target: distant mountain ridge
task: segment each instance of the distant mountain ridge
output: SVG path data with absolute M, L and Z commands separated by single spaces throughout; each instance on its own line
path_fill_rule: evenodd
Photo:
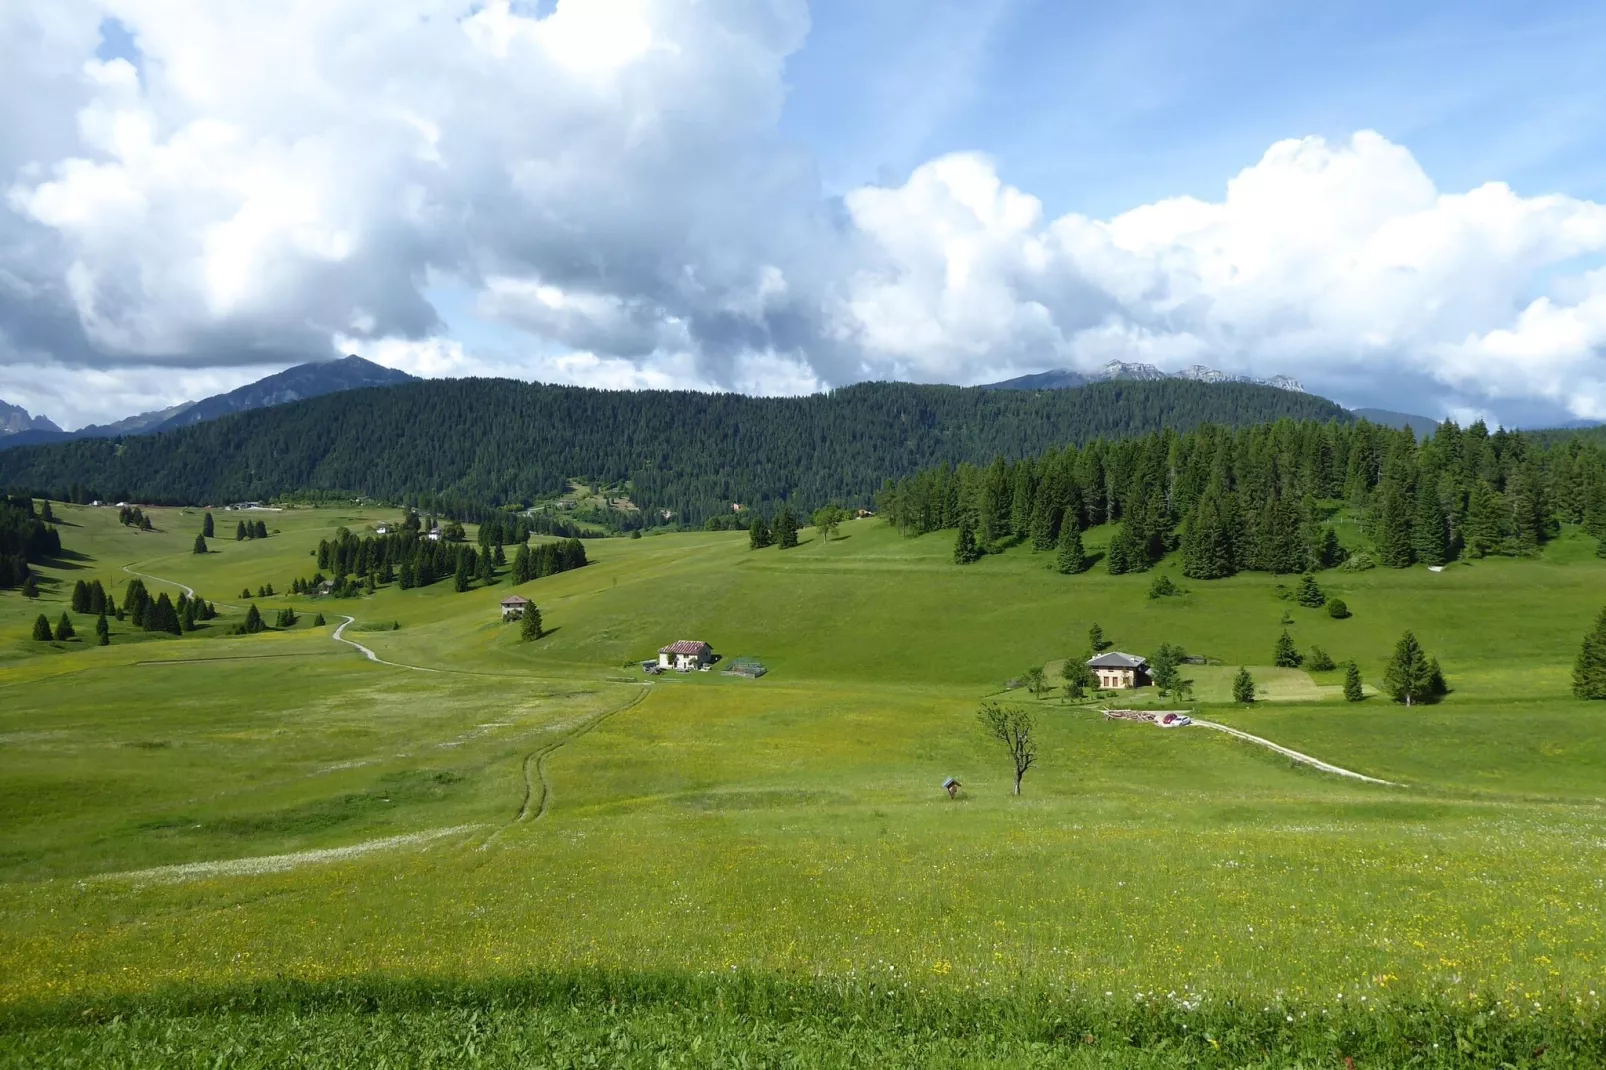
M 336 360 L 311 362 L 293 367 L 228 392 L 137 415 L 107 425 L 90 425 L 69 433 L 43 417 L 33 418 L 32 424 L 10 431 L 0 430 L 0 449 L 92 438 L 110 438 L 157 433 L 215 419 L 222 416 L 365 387 L 393 385 L 417 380 L 410 374 L 381 366 L 354 355 Z M 0 428 L 9 424 L 8 413 L 18 413 L 26 420 L 28 413 L 0 401 Z
M 1096 382 L 1113 381 L 1157 381 L 1167 379 L 1178 379 L 1209 383 L 1238 383 L 1266 386 L 1297 393 L 1306 393 L 1299 380 L 1281 375 L 1263 378 L 1232 374 L 1197 364 L 1178 372 L 1167 372 L 1151 364 L 1111 360 L 1098 371 L 1083 373 L 1068 369 L 1056 369 L 983 385 L 983 389 L 1026 390 L 1057 389 L 1080 387 Z
M 1399 429 L 1410 428 L 1419 440 L 1427 438 L 1434 433 L 1440 422 L 1429 417 L 1378 408 L 1358 408 L 1353 411 L 1355 415 L 1375 424 Z
M 0 436 L 8 436 L 32 431 L 51 432 L 60 432 L 60 428 L 50 420 L 42 415 L 35 417 L 21 407 L 0 400 Z

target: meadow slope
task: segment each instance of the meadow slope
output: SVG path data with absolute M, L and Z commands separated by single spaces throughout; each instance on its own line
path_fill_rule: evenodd
M 524 584 L 552 633 L 528 644 L 496 612 L 508 583 L 454 594 L 449 583 L 340 601 L 240 594 L 312 574 L 318 538 L 395 517 L 391 510 L 312 508 L 264 513 L 271 537 L 190 553 L 199 511 L 155 509 L 155 533 L 121 528 L 112 509 L 58 507 L 71 559 L 49 570 L 38 602 L 0 593 L 0 1009 L 0 1056 L 22 1063 L 46 1050 L 112 1051 L 102 1026 L 62 1024 L 83 1010 L 189 998 L 220 1007 L 263 984 L 521 984 L 520 977 L 659 978 L 675 1000 L 725 1008 L 722 976 L 810 1005 L 812 986 L 915 993 L 955 1009 L 944 1038 L 996 993 L 1108 1007 L 1107 1023 L 1151 1004 L 1203 1015 L 1212 1008 L 1288 1006 L 1289 1023 L 1414 1002 L 1514 1022 L 1596 1022 L 1606 957 L 1601 850 L 1606 841 L 1606 711 L 1569 697 L 1570 659 L 1600 606 L 1606 565 L 1572 532 L 1532 559 L 1321 576 L 1355 613 L 1339 621 L 1285 599 L 1290 579 L 1249 573 L 1150 600 L 1149 576 L 1057 575 L 1025 547 L 955 568 L 948 536 L 905 539 L 875 519 L 851 522 L 830 542 L 810 530 L 797 550 L 748 551 L 745 534 L 704 533 L 588 541 L 591 566 Z M 1402 787 L 1344 781 L 1206 729 L 1168 731 L 1105 721 L 1094 708 L 1003 691 L 1006 680 L 1081 652 L 1095 620 L 1118 648 L 1144 653 L 1172 641 L 1213 661 L 1194 668 L 1203 715 Z M 184 639 L 153 638 L 114 624 L 112 641 L 42 645 L 27 637 L 35 613 L 57 619 L 74 579 L 100 578 L 121 602 L 128 569 L 193 586 L 223 614 Z M 1454 691 L 1441 705 L 1405 710 L 1376 696 L 1348 705 L 1334 691 L 1340 675 L 1272 671 L 1272 645 L 1283 627 L 1377 680 L 1395 638 L 1409 627 L 1441 661 Z M 1006 755 L 979 735 L 974 709 L 987 696 L 1035 708 L 1041 756 L 1015 799 Z M 724 656 L 759 656 L 771 671 L 760 680 L 673 674 L 648 682 L 635 664 L 675 638 L 705 638 Z M 227 635 L 248 603 L 300 612 L 298 627 L 254 636 Z M 1272 701 L 1236 708 L 1215 679 L 1244 664 L 1268 683 Z M 534 757 L 545 752 L 546 812 L 522 821 Z M 405 668 L 371 662 L 330 635 L 348 613 L 351 637 Z M 958 803 L 938 788 L 948 774 L 966 784 Z M 661 1020 L 649 1000 L 629 1028 Z M 893 1058 L 941 1064 L 937 1049 Z M 1184 1049 L 1205 1064 L 1223 1048 Z

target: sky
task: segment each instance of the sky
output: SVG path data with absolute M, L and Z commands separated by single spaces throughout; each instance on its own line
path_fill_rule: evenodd
M 296 363 L 352 353 L 423 376 L 479 375 L 602 386 L 805 393 L 872 378 L 974 384 L 1052 368 L 1096 369 L 1111 359 L 1292 378 L 1342 403 L 1530 427 L 1606 418 L 1606 9 L 1598 3 L 1289 3 L 1032 0 L 23 0 L 0 6 L 0 398 L 73 428 L 220 392 Z

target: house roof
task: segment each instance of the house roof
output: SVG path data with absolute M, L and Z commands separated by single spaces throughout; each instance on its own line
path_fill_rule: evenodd
M 680 640 L 660 648 L 660 653 L 675 654 L 701 654 L 711 650 L 710 645 L 702 641 Z
M 1141 669 L 1147 665 L 1147 660 L 1139 656 L 1132 655 L 1117 651 L 1111 651 L 1087 660 L 1087 666 L 1096 668 Z
M 513 595 L 500 601 L 502 606 L 526 605 L 529 604 L 529 600 L 519 595 Z

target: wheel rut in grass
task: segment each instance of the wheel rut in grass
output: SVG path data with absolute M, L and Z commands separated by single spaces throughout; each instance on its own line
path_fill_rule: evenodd
M 535 819 L 543 818 L 548 811 L 553 793 L 546 776 L 545 763 L 551 754 L 594 729 L 608 719 L 637 705 L 651 693 L 651 684 L 642 684 L 638 693 L 623 704 L 596 715 L 526 756 L 523 763 L 525 795 L 513 823 L 524 822 L 530 818 L 533 804 Z

